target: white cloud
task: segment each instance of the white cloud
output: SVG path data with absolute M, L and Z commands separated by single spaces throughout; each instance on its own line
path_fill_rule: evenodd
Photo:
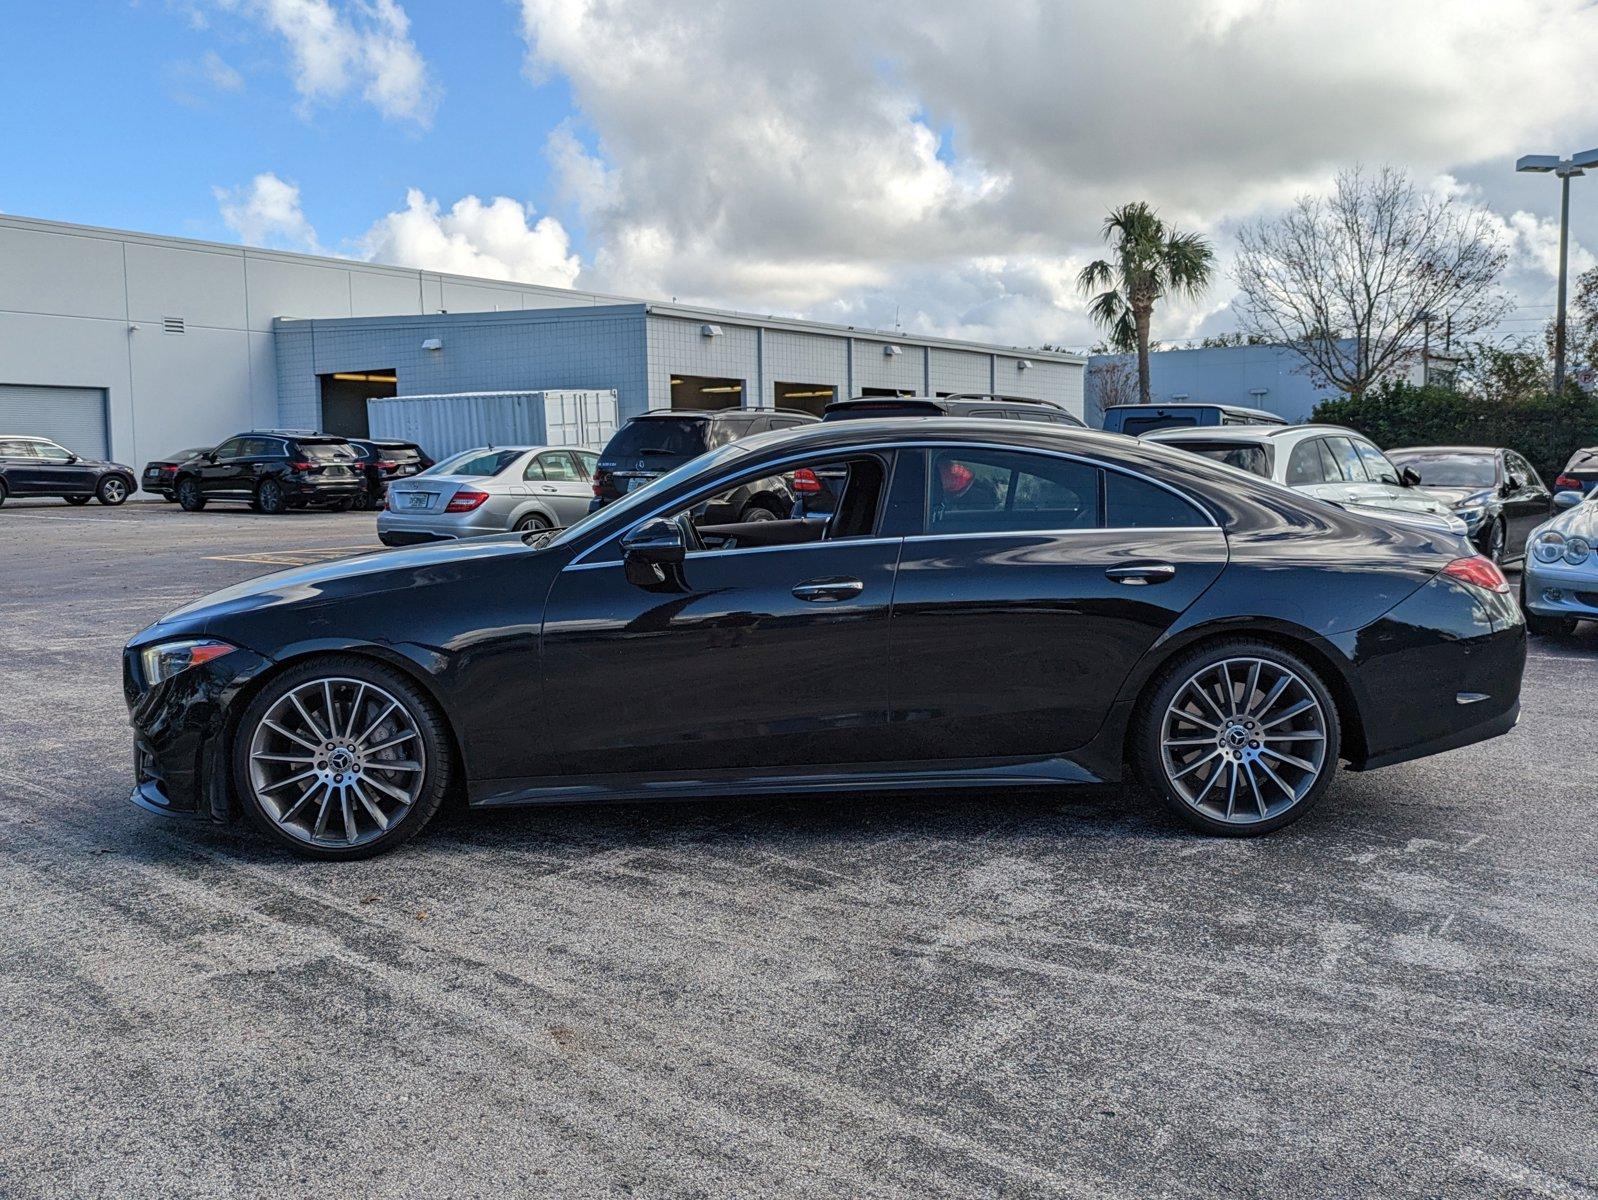
M 531 209 L 508 197 L 495 197 L 486 202 L 471 194 L 455 202 L 448 212 L 442 212 L 439 203 L 414 187 L 407 192 L 406 207 L 382 217 L 358 240 L 359 256 L 367 260 L 460 274 L 571 287 L 579 272 L 579 259 L 570 252 L 569 237 L 560 222 L 548 216 L 535 219 Z
M 341 98 L 354 88 L 386 118 L 412 122 L 423 128 L 430 124 L 441 92 L 410 35 L 410 19 L 396 0 L 359 0 L 341 5 L 329 0 L 214 0 L 220 8 L 239 12 L 266 26 L 286 43 L 295 87 L 302 99 L 302 112 Z
M 1097 225 L 1110 205 L 1146 198 L 1176 223 L 1211 234 L 1225 256 L 1234 224 L 1328 183 L 1339 166 L 1396 163 L 1424 178 L 1470 165 L 1509 163 L 1521 149 L 1588 141 L 1598 107 L 1582 87 L 1586 48 L 1598 42 L 1598 8 L 1577 0 L 1126 0 L 1114 6 L 944 0 L 823 0 L 788 6 L 673 0 L 521 0 L 529 73 L 568 82 L 578 122 L 553 136 L 547 152 L 594 245 L 582 282 L 606 289 L 889 324 L 1023 342 L 1095 340 L 1073 282 L 1080 264 L 1099 253 Z M 1155 334 L 1168 341 L 1227 324 L 1225 277 L 1201 304 L 1162 308 Z
M 208 51 L 201 59 L 199 65 L 200 73 L 207 82 L 218 91 L 237 91 L 242 89 L 244 82 L 242 75 L 214 51 Z
M 283 180 L 270 171 L 255 176 L 247 186 L 232 189 L 212 188 L 223 220 L 245 245 L 295 250 L 317 253 L 321 251 L 316 232 L 302 211 L 299 186 Z

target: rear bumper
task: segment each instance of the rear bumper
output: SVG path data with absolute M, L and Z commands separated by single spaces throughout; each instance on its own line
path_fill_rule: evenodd
M 1354 769 L 1372 769 L 1453 749 L 1505 733 L 1516 724 L 1527 648 L 1525 623 L 1513 596 L 1482 591 L 1438 576 L 1384 616 L 1355 634 L 1352 656 L 1357 669 L 1364 748 L 1351 762 Z
M 334 503 L 344 500 L 352 500 L 367 488 L 365 480 L 357 478 L 335 481 L 311 481 L 286 478 L 281 481 L 285 497 L 288 501 L 312 504 L 321 503 Z

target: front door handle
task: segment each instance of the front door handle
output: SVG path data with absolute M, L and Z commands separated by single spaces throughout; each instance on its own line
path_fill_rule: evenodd
M 550 485 L 543 485 L 540 490 L 545 493 L 555 493 L 558 489 L 554 486 Z
M 855 597 L 863 591 L 863 584 L 860 580 L 839 578 L 814 580 L 794 586 L 792 593 L 797 599 L 813 602 L 835 602 Z
M 1177 568 L 1167 563 L 1156 563 L 1131 566 L 1113 567 L 1106 570 L 1105 575 L 1109 580 L 1129 586 L 1141 586 L 1164 582 L 1174 577 Z

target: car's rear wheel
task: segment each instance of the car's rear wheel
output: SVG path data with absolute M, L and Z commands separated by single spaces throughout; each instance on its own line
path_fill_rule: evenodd
M 1505 524 L 1501 519 L 1496 519 L 1489 530 L 1484 546 L 1484 553 L 1494 564 L 1501 564 L 1504 558 L 1507 541 L 1507 536 Z
M 1519 604 L 1529 632 L 1539 636 L 1568 636 L 1574 632 L 1578 622 L 1575 618 L 1542 616 L 1534 613 L 1527 607 L 1527 583 L 1524 570 L 1521 575 L 1519 593 Z
M 762 503 L 754 502 L 747 506 L 739 516 L 739 522 L 753 522 L 770 521 L 780 519 L 777 513 Z
M 1340 726 L 1334 699 L 1315 669 L 1295 655 L 1270 644 L 1229 639 L 1198 648 L 1168 667 L 1140 707 L 1134 734 L 1133 758 L 1140 777 L 1189 825 L 1204 832 L 1230 837 L 1264 834 L 1300 818 L 1324 794 L 1336 771 L 1340 746 Z
M 524 533 L 539 531 L 545 531 L 551 528 L 550 523 L 541 516 L 534 514 L 523 517 L 515 524 L 513 532 Z
M 187 478 L 180 481 L 177 487 L 177 500 L 183 510 L 192 512 L 202 510 L 206 507 L 207 501 L 201 490 L 198 480 L 193 478 Z
M 261 482 L 256 490 L 252 507 L 259 512 L 270 515 L 277 515 L 285 511 L 286 504 L 282 486 L 276 480 L 268 479 Z
M 453 770 L 451 743 L 441 718 L 421 689 L 397 671 L 355 656 L 337 656 L 307 661 L 288 670 L 268 684 L 244 712 L 235 743 L 235 775 L 239 794 L 253 822 L 274 840 L 306 856 L 331 859 L 363 858 L 392 849 L 418 833 L 442 804 Z
M 93 497 L 76 495 L 62 497 L 68 504 L 75 506 L 82 506 L 87 504 Z
M 333 502 L 328 505 L 329 511 L 336 512 L 347 512 L 355 505 L 356 501 L 352 498 L 338 500 Z
M 351 502 L 350 507 L 357 511 L 368 511 L 378 506 L 370 490 L 362 489 Z
M 123 478 L 116 476 L 108 476 L 101 479 L 96 489 L 95 496 L 101 504 L 109 506 L 119 506 L 127 500 L 129 493 L 129 486 Z

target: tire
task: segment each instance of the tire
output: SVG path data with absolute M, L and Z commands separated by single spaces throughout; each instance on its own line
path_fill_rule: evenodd
M 762 503 L 757 501 L 745 507 L 739 518 L 739 522 L 753 522 L 768 521 L 780 519 L 778 514 Z
M 431 699 L 407 677 L 392 668 L 357 656 L 337 655 L 303 660 L 269 681 L 241 716 L 232 752 L 237 796 L 253 824 L 274 842 L 305 857 L 330 860 L 364 859 L 394 849 L 417 834 L 437 812 L 447 793 L 455 770 L 451 738 Z
M 8 488 L 4 480 L 0 480 L 0 506 L 3 506 L 8 496 Z
M 109 475 L 101 479 L 96 487 L 95 498 L 103 505 L 115 507 L 125 503 L 132 489 L 124 478 L 114 475 Z
M 356 504 L 356 500 L 352 498 L 333 502 L 328 507 L 329 511 L 339 513 L 350 511 Z
M 1507 533 L 1505 525 L 1502 519 L 1495 519 L 1492 526 L 1488 532 L 1487 540 L 1483 548 L 1483 554 L 1491 560 L 1496 566 L 1503 563 L 1507 542 Z
M 1195 830 L 1214 835 L 1237 837 L 1262 835 L 1296 821 L 1314 806 L 1335 777 L 1340 749 L 1340 724 L 1335 701 L 1317 671 L 1297 655 L 1270 644 L 1240 639 L 1226 639 L 1199 646 L 1170 663 L 1146 692 L 1134 720 L 1130 757 L 1137 776 L 1177 815 Z
M 257 486 L 252 503 L 253 510 L 269 515 L 277 515 L 283 513 L 287 507 L 281 484 L 273 479 L 265 479 Z
M 513 532 L 520 533 L 526 533 L 534 531 L 546 531 L 552 528 L 551 524 L 541 516 L 535 514 L 522 517 L 513 528 Z
M 201 491 L 199 481 L 191 477 L 179 481 L 176 491 L 178 503 L 184 511 L 195 512 L 203 510 L 206 506 L 208 501 Z
M 78 496 L 75 495 L 62 497 L 69 504 L 75 506 L 82 506 L 87 504 L 94 497 L 88 496 Z
M 1519 603 L 1529 633 L 1538 636 L 1568 636 L 1574 632 L 1578 623 L 1575 618 L 1542 616 L 1533 613 L 1528 609 L 1526 601 L 1526 577 L 1522 570 L 1519 589 Z

